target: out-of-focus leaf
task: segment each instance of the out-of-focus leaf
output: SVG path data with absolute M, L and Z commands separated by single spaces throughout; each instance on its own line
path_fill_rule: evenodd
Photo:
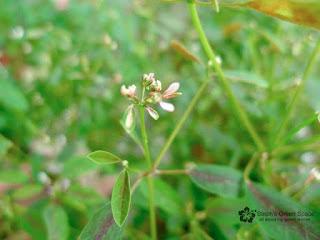
M 0 183 L 4 183 L 17 184 L 26 183 L 24 182 L 28 181 L 28 177 L 26 174 L 19 170 L 5 170 L 0 172 Z
M 192 181 L 201 188 L 211 193 L 226 197 L 235 197 L 239 194 L 242 176 L 241 172 L 238 171 L 234 168 L 216 165 L 198 165 L 190 171 L 189 175 Z
M 119 175 L 117 179 L 113 188 L 111 202 L 112 212 L 114 219 L 118 226 L 122 226 L 126 219 L 128 215 L 129 211 L 131 198 L 130 185 L 130 180 L 129 175 L 127 170 L 125 168 Z
M 122 161 L 121 158 L 120 158 L 113 154 L 112 153 L 100 150 L 93 152 L 88 154 L 87 157 L 92 161 L 98 164 L 112 164 L 117 163 Z
M 178 193 L 174 188 L 164 181 L 160 179 L 154 179 L 154 187 L 156 190 L 154 194 L 155 194 L 155 205 L 168 214 L 175 217 L 180 216 L 183 211 L 183 206 L 184 208 L 183 202 L 180 197 Z M 140 183 L 139 189 L 144 197 L 146 203 L 147 203 L 148 195 L 148 190 L 147 181 L 145 180 Z
M 191 52 L 180 42 L 176 40 L 172 40 L 170 44 L 172 49 L 173 49 L 178 53 L 184 57 L 185 59 L 197 62 L 198 63 L 200 63 L 200 61 L 198 57 L 196 56 Z
M 8 140 L 2 135 L 0 133 L 0 157 L 5 155 L 12 145 L 12 142 Z
M 319 216 L 314 212 L 314 216 L 310 216 L 310 220 L 304 220 L 294 219 L 289 220 L 289 217 L 283 216 L 278 216 L 279 221 L 268 221 L 260 220 L 258 215 L 256 218 L 257 221 L 261 227 L 264 231 L 266 235 L 273 239 L 280 240 L 295 240 L 306 239 L 315 240 L 320 238 L 320 227 Z M 295 213 L 299 212 L 308 212 L 308 209 L 300 204 L 285 196 L 275 190 L 265 186 L 251 182 L 249 182 L 247 186 L 247 195 L 249 203 L 250 208 L 258 211 L 271 212 Z
M 317 114 L 314 114 L 312 117 L 307 119 L 303 121 L 297 126 L 295 127 L 287 133 L 285 138 L 283 142 L 286 143 L 290 140 L 301 130 L 309 125 L 310 125 L 314 122 L 317 121 Z
M 253 85 L 257 87 L 263 88 L 267 88 L 269 83 L 260 76 L 252 72 L 247 71 L 243 71 L 237 70 L 239 71 L 230 70 L 226 70 L 225 73 L 227 77 L 236 82 L 245 83 Z
M 89 161 L 84 157 L 73 157 L 65 162 L 63 170 L 63 176 L 70 178 L 78 177 L 87 172 L 93 170 L 97 168 L 97 165 Z
M 98 211 L 93 216 L 85 227 L 81 233 L 80 237 L 79 235 L 79 240 L 117 240 L 121 239 L 122 230 L 115 222 L 112 215 L 111 207 L 110 203 L 108 203 Z
M 27 211 L 22 215 L 17 218 L 18 223 L 21 229 L 22 229 L 26 232 L 31 236 L 32 240 L 43 240 L 44 236 L 46 236 L 46 228 L 45 224 L 43 220 L 43 211 L 47 205 L 47 201 L 46 200 L 42 200 L 36 202 L 27 208 Z
M 0 71 L 0 104 L 6 107 L 11 110 L 19 111 L 23 112 L 27 110 L 28 108 L 28 103 L 25 97 L 17 85 L 16 85 L 10 80 L 6 78 L 3 78 L 4 73 L 2 75 Z
M 209 200 L 206 204 L 206 212 L 209 218 L 210 218 L 220 225 L 229 225 L 238 224 L 240 220 L 236 217 L 235 217 L 240 209 L 242 209 L 245 205 L 245 200 L 241 198 L 228 199 L 224 198 L 214 198 Z
M 298 24 L 309 26 L 320 29 L 320 2 L 317 0 L 263 0 L 220 0 L 219 2 L 224 5 L 231 6 L 242 6 L 247 7 L 278 18 Z
M 13 196 L 12 194 L 13 199 L 18 200 L 27 200 L 36 196 L 40 195 L 43 189 L 43 186 L 38 184 L 29 184 L 27 185 L 22 186 L 24 187 L 19 188 L 13 192 Z
M 241 198 L 212 198 L 207 201 L 205 209 L 207 214 L 208 218 L 216 224 L 219 228 L 221 232 L 221 235 L 225 236 L 225 239 L 236 239 L 238 230 L 235 226 L 239 225 L 239 221 L 238 212 L 239 210 L 243 209 L 243 207 L 247 205 L 245 199 Z
M 190 233 L 189 238 L 186 239 L 199 240 L 213 240 L 213 238 L 208 235 L 209 234 L 205 232 L 199 225 L 200 224 L 192 224 L 191 229 L 192 232 Z
M 49 204 L 44 210 L 44 211 L 43 215 L 47 230 L 48 238 L 48 240 L 64 240 L 68 239 L 69 233 L 69 229 L 68 218 L 66 213 L 63 208 L 57 205 Z

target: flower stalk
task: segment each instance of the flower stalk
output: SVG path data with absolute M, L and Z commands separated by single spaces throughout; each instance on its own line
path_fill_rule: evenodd
M 233 93 L 231 87 L 224 74 L 221 66 L 217 59 L 216 55 L 210 45 L 206 35 L 204 31 L 197 11 L 196 4 L 193 0 L 189 0 L 188 3 L 193 23 L 197 31 L 202 45 L 204 50 L 212 65 L 213 69 L 214 69 L 229 100 L 231 104 L 239 119 L 246 128 L 257 147 L 260 152 L 264 152 L 266 149 L 265 145 L 250 121 L 247 114 Z
M 154 185 L 152 176 L 147 176 L 148 189 L 149 205 L 150 222 L 151 236 L 152 240 L 156 240 L 157 238 L 156 217 L 154 199 Z M 146 161 L 150 168 L 151 168 L 152 164 L 150 152 L 149 148 L 147 132 L 146 131 L 145 120 L 144 107 L 140 105 L 139 110 L 140 114 L 141 132 L 143 143 L 144 154 Z
M 273 148 L 277 146 L 282 141 L 283 135 L 288 126 L 289 122 L 290 119 L 293 113 L 295 107 L 298 101 L 300 95 L 303 90 L 306 83 L 316 62 L 318 55 L 319 57 L 320 51 L 320 40 L 319 38 L 314 49 L 311 55 L 306 67 L 302 76 L 302 78 L 297 87 L 293 97 L 287 109 L 287 111 L 283 120 L 277 132 L 275 139 Z

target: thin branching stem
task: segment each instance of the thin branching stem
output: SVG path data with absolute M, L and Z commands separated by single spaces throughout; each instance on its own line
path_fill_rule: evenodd
M 320 53 L 320 38 L 317 42 L 315 47 L 309 59 L 303 74 L 302 78 L 297 87 L 293 97 L 288 107 L 283 120 L 281 123 L 276 135 L 273 148 L 274 147 L 276 147 L 281 141 L 285 131 L 286 130 L 289 123 L 289 121 L 293 113 L 295 107 L 298 101 L 300 95 L 303 90 L 306 83 L 311 73 L 311 71 L 316 62 L 317 58 Z
M 216 55 L 210 45 L 202 26 L 197 10 L 195 1 L 189 0 L 188 6 L 189 5 L 192 21 L 197 31 L 202 45 L 204 50 L 212 65 L 220 81 L 225 93 L 227 96 L 234 110 L 238 117 L 249 133 L 257 147 L 260 152 L 264 152 L 266 149 L 265 145 L 250 121 L 247 114 L 233 93 L 232 89 L 223 72 L 222 68 L 220 64 L 217 60 Z

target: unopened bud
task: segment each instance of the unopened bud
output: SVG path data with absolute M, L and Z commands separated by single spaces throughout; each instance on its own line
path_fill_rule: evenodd
M 146 85 L 146 87 L 151 85 L 156 81 L 155 76 L 155 74 L 154 73 L 150 73 L 148 74 L 144 74 L 143 77 L 143 83 L 145 87 Z
M 128 167 L 128 161 L 127 160 L 123 160 L 122 162 L 122 166 L 126 168 Z
M 130 98 L 134 98 L 136 95 L 136 86 L 134 85 L 129 86 L 128 88 L 124 85 L 122 85 L 120 90 L 121 94 L 122 95 Z
M 48 175 L 44 172 L 39 172 L 38 177 L 39 182 L 40 182 L 45 185 L 49 185 L 51 182 L 51 181 Z

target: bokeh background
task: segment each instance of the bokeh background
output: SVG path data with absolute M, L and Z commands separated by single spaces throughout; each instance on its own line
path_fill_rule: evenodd
M 113 152 L 130 162 L 130 166 L 137 169 L 146 169 L 141 151 L 126 134 L 119 122 L 128 103 L 119 93 L 121 84 L 139 84 L 143 73 L 154 72 L 165 86 L 174 81 L 179 81 L 183 95 L 173 100 L 177 110 L 170 114 L 159 109 L 160 117 L 159 121 L 147 120 L 152 156 L 155 157 L 194 95 L 201 82 L 207 78 L 206 58 L 202 51 L 185 3 L 165 3 L 160 1 L 128 0 L 51 0 L 1 0 L 0 7 L 0 239 L 50 239 L 46 224 L 45 206 L 54 201 L 67 219 L 68 239 L 76 239 L 94 211 L 109 198 L 118 167 L 96 166 L 85 158 L 86 154 L 99 149 Z M 223 8 L 217 15 L 211 7 L 200 7 L 200 13 L 205 29 L 221 61 L 233 89 L 266 143 L 272 145 L 276 133 L 314 45 L 317 34 L 315 30 L 274 19 L 249 10 Z M 216 163 L 243 169 L 254 148 L 253 142 L 232 111 L 224 94 L 215 77 L 211 72 L 212 81 L 163 161 L 162 168 L 182 168 L 188 163 Z M 179 239 L 190 232 L 190 223 L 195 219 L 206 232 L 217 239 L 246 239 L 247 227 L 240 227 L 237 216 L 228 218 L 231 225 L 225 226 L 210 209 L 210 201 L 215 197 L 198 189 L 185 176 L 158 178 L 156 183 L 158 215 L 157 222 L 161 239 Z M 273 164 L 255 177 L 279 189 L 283 189 L 305 179 L 312 168 L 319 165 L 318 139 L 308 145 L 298 145 L 294 150 L 277 155 Z M 314 119 L 314 112 L 320 110 L 320 70 L 318 61 L 301 97 L 290 125 L 290 130 L 301 124 L 301 129 L 288 138 L 285 144 L 293 144 L 308 138 L 316 139 L 319 134 L 319 122 L 306 120 Z M 147 239 L 148 217 L 145 183 L 135 193 L 127 228 L 124 233 L 127 239 Z M 320 198 L 319 183 L 312 183 L 305 193 L 305 203 L 316 207 Z M 176 41 L 201 60 L 195 61 L 175 47 L 172 41 Z

